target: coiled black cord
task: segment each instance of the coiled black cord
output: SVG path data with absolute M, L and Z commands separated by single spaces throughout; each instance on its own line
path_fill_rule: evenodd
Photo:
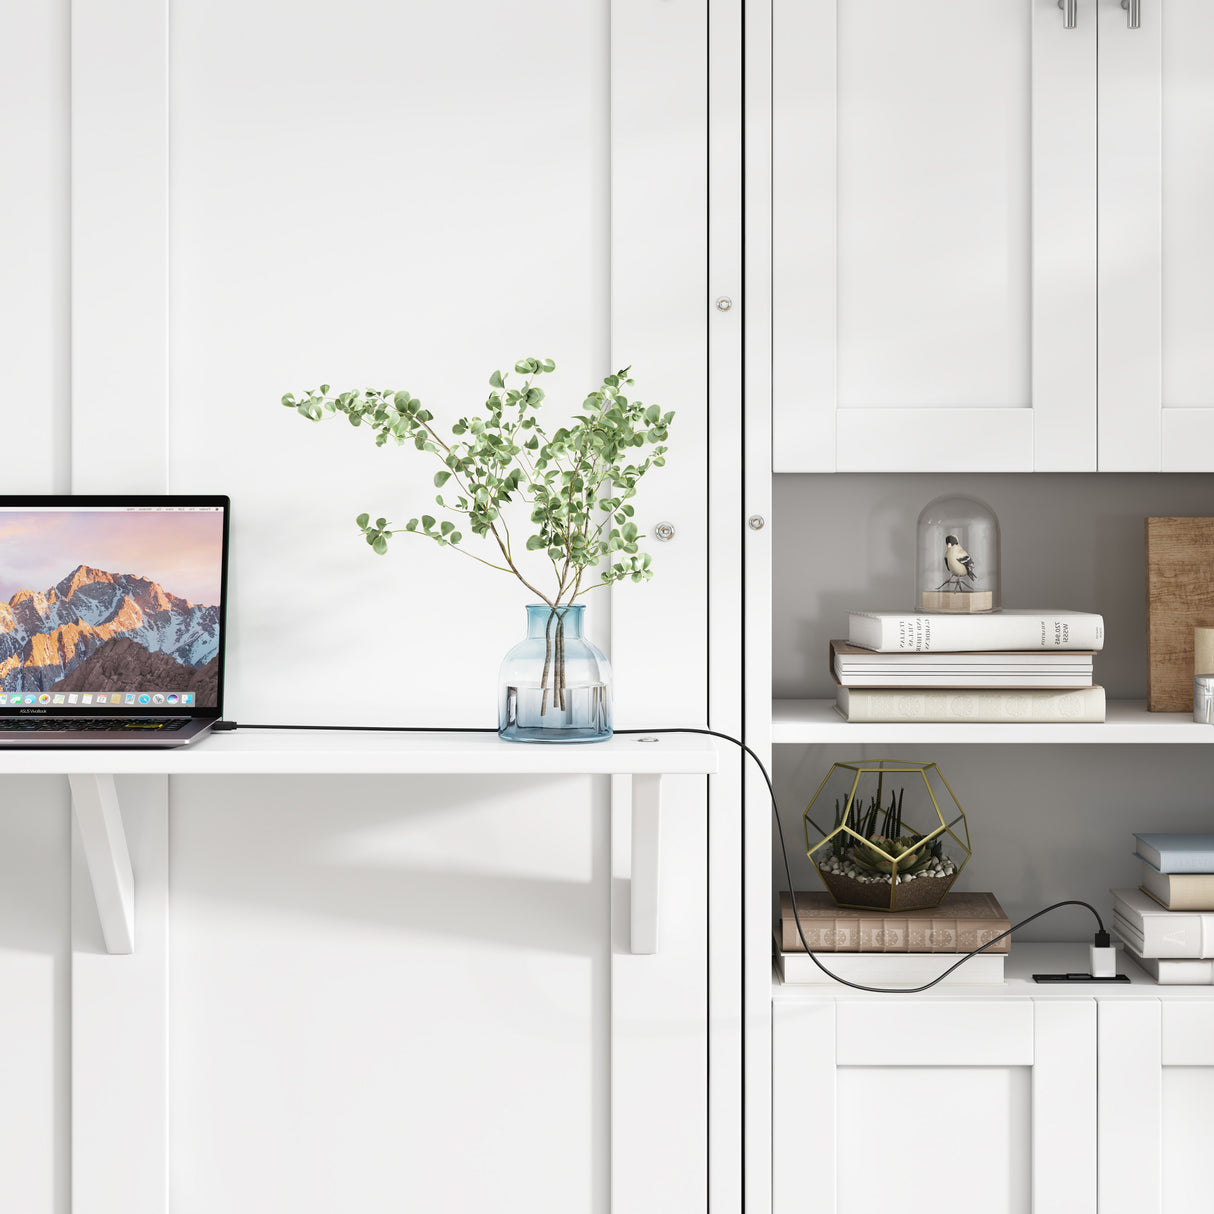
M 1072 905 L 1086 907 L 1096 918 L 1101 935 L 1105 933 L 1103 921 L 1097 909 L 1083 900 L 1068 899 L 1046 906 L 963 956 L 932 980 L 916 987 L 876 987 L 850 981 L 832 972 L 809 946 L 796 907 L 789 859 L 773 783 L 765 764 L 749 745 L 727 733 L 706 728 L 686 727 L 614 730 L 615 734 L 694 734 L 717 738 L 735 745 L 753 761 L 762 775 L 768 791 L 792 906 L 794 920 L 803 949 L 820 971 L 836 982 L 859 991 L 881 994 L 907 994 L 925 991 L 937 985 L 972 957 L 984 952 L 1016 931 L 1053 910 Z M 224 721 L 222 725 L 225 729 L 355 731 L 362 732 L 453 733 L 498 733 L 493 727 L 467 727 L 439 728 L 420 726 L 273 725 L 261 724 L 240 724 Z

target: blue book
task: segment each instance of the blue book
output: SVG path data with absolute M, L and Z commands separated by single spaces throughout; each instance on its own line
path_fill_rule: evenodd
M 1137 840 L 1136 854 L 1160 872 L 1169 874 L 1192 873 L 1214 873 L 1214 834 L 1182 833 L 1173 834 L 1161 833 L 1142 834 L 1134 833 Z

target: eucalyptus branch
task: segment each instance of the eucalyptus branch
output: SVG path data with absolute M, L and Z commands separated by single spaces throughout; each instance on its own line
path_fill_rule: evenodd
M 461 554 L 489 568 L 510 574 L 511 570 L 507 567 L 495 564 L 480 557 L 465 548 L 456 547 L 455 550 Z M 401 533 L 408 533 L 406 529 L 401 529 L 385 531 L 384 535 L 389 536 Z M 415 531 L 411 533 L 428 538 L 435 538 L 434 536 L 424 532 Z
M 537 416 L 545 395 L 533 380 L 556 369 L 553 361 L 528 358 L 515 363 L 514 373 L 525 377 L 520 388 L 507 387 L 507 376 L 496 370 L 491 376 L 485 415 L 460 418 L 452 428 L 453 442 L 440 437 L 430 412 L 406 390 L 362 389 L 331 395 L 327 384 L 298 398 L 288 393 L 281 402 L 315 423 L 341 412 L 354 427 L 367 425 L 374 431 L 376 446 L 412 444 L 435 455 L 443 466 L 433 479 L 437 490 L 452 480 L 458 494 L 454 503 L 437 494 L 435 500 L 442 509 L 462 519 L 478 538 L 494 541 L 505 563 L 482 559 L 461 546 L 460 550 L 490 568 L 510 573 L 553 609 L 593 589 L 627 579 L 639 583 L 652 577 L 649 554 L 640 552 L 632 499 L 638 482 L 651 468 L 663 466 L 671 414 L 625 397 L 632 384 L 627 369 L 606 377 L 599 388 L 587 395 L 574 422 L 548 434 Z M 507 514 L 512 506 L 531 521 L 525 549 L 545 552 L 554 573 L 555 595 L 544 594 L 523 573 L 513 553 L 513 538 Z M 465 537 L 454 522 L 423 515 L 408 521 L 403 530 L 420 533 L 442 546 L 460 547 Z M 364 513 L 355 522 L 369 546 L 382 556 L 396 530 Z M 638 464 L 627 463 L 637 447 L 649 447 L 648 456 Z M 588 570 L 599 565 L 599 582 L 583 587 Z M 554 689 L 563 699 L 564 684 Z M 555 638 L 563 654 L 563 638 Z

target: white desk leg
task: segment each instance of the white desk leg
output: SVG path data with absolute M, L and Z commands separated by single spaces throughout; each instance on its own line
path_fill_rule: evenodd
M 658 936 L 660 848 L 660 775 L 632 775 L 631 871 L 630 884 L 631 916 L 631 953 L 636 954 L 656 954 L 658 950 Z
M 75 813 L 107 951 L 112 954 L 131 954 L 134 950 L 134 880 L 113 775 L 70 775 L 69 779 Z

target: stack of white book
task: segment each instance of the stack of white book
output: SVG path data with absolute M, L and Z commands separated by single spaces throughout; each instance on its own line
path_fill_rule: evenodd
M 1103 619 L 1099 614 L 1069 611 L 1007 610 L 988 614 L 892 612 L 849 612 L 849 640 L 831 642 L 831 670 L 836 683 L 836 708 L 846 720 L 869 722 L 931 721 L 956 722 L 1099 722 L 1105 719 L 1105 689 L 1093 683 L 1093 659 L 1104 643 Z
M 1162 985 L 1214 985 L 1214 834 L 1139 834 L 1135 851 L 1142 863 L 1141 888 L 1112 890 L 1114 901 L 1113 929 L 1125 944 L 1126 954 Z

